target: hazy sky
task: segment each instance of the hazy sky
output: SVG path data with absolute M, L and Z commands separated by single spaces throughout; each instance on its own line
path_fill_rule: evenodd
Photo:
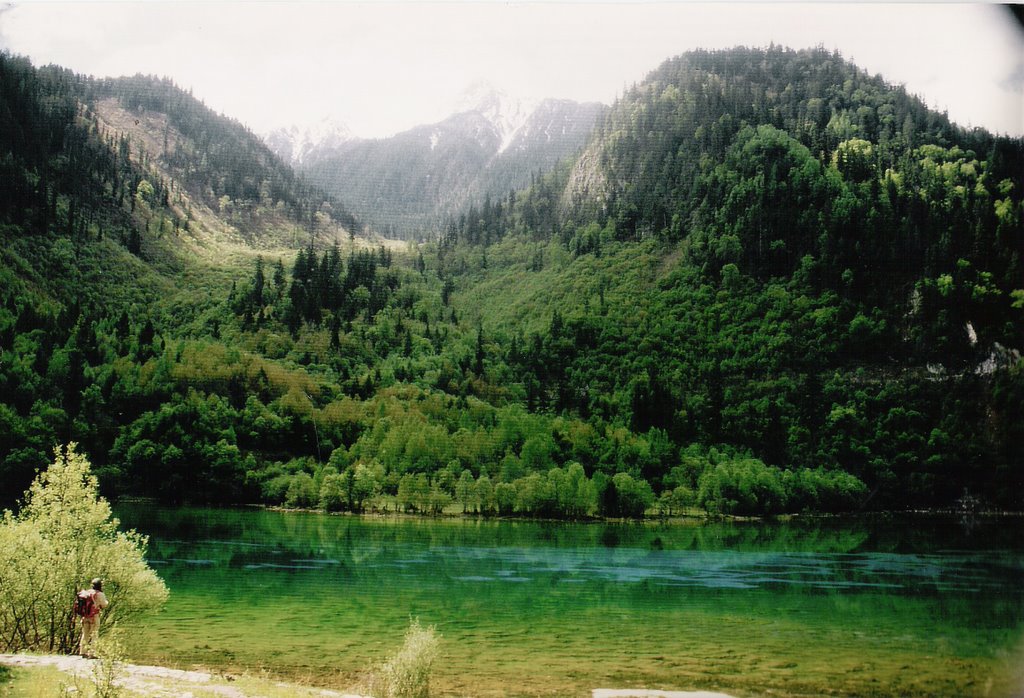
M 464 88 L 482 79 L 524 98 L 562 97 L 611 103 L 626 85 L 637 82 L 667 58 L 696 47 L 766 46 L 771 42 L 800 49 L 821 44 L 923 97 L 930 106 L 947 110 L 954 122 L 1024 136 L 1024 34 L 1004 10 L 993 5 L 822 3 L 559 2 L 198 2 L 18 2 L 0 5 L 0 47 L 30 57 L 36 65 L 56 63 L 97 77 L 144 73 L 170 77 L 215 108 L 261 132 L 280 125 L 313 123 L 331 115 L 344 122 L 359 136 L 382 136 L 447 116 Z

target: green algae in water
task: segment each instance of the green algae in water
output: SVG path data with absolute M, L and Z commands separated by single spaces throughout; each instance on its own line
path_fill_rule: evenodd
M 122 523 L 150 535 L 149 559 L 172 589 L 168 609 L 132 635 L 134 657 L 156 662 L 258 668 L 344 686 L 400 644 L 411 616 L 438 627 L 444 638 L 434 686 L 438 693 L 454 695 L 585 695 L 595 687 L 710 688 L 741 694 L 831 695 L 1019 695 L 1024 687 L 1019 667 L 1024 666 L 1024 538 L 1020 520 L 995 520 L 973 529 L 939 518 L 656 526 L 363 518 L 250 510 L 168 509 L 120 506 Z

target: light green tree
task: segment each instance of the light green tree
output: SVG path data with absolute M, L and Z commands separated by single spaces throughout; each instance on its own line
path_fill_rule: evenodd
M 345 507 L 347 503 L 345 484 L 345 480 L 342 475 L 336 472 L 330 472 L 324 476 L 322 483 L 319 489 L 319 507 L 324 510 L 330 512 L 342 511 Z
M 378 462 L 366 463 L 356 463 L 352 470 L 353 474 L 352 493 L 352 507 L 354 511 L 362 512 L 368 502 L 372 502 L 381 492 L 385 475 L 383 466 Z
M 155 191 L 151 183 L 145 179 L 141 179 L 136 189 L 136 194 L 137 200 L 141 203 L 148 203 L 152 198 Z
M 517 490 L 515 484 L 504 482 L 498 482 L 494 487 L 494 501 L 499 514 L 504 515 L 511 515 L 514 511 L 517 494 Z
M 438 515 L 442 514 L 445 510 L 453 501 L 452 495 L 447 492 L 436 485 L 432 485 L 427 499 L 427 508 L 431 514 Z
M 86 458 L 77 451 L 74 443 L 56 449 L 53 463 L 36 477 L 26 494 L 19 512 L 5 511 L 0 526 L 0 612 L 0 651 L 36 650 L 54 652 L 71 652 L 76 644 L 72 604 L 77 590 L 85 588 L 92 577 L 102 577 L 110 604 L 104 613 L 103 622 L 105 629 L 125 624 L 148 612 L 158 609 L 169 595 L 165 584 L 144 561 L 147 539 L 134 531 L 118 531 L 119 521 L 112 517 L 109 503 L 98 495 L 98 483 Z
M 151 183 L 147 179 L 142 179 L 137 186 L 135 196 L 136 207 L 140 209 L 147 221 L 152 215 L 150 207 L 150 203 L 153 199 L 155 191 Z
M 486 474 L 482 474 L 475 484 L 474 498 L 477 504 L 479 511 L 485 514 L 489 514 L 493 512 L 496 506 L 495 495 L 495 487 L 491 480 Z
M 627 473 L 621 472 L 614 475 L 612 479 L 618 496 L 619 515 L 632 518 L 642 518 L 647 508 L 654 503 L 654 495 L 649 483 L 642 479 L 636 479 Z
M 309 473 L 303 472 L 299 472 L 292 477 L 287 489 L 285 500 L 286 506 L 300 508 L 304 508 L 314 506 L 319 503 L 320 493 L 316 487 L 313 477 Z M 325 480 L 331 477 L 331 475 L 327 475 Z
M 474 498 L 475 491 L 475 483 L 472 474 L 469 470 L 463 470 L 458 480 L 455 485 L 455 497 L 462 505 L 463 514 L 467 511 L 470 504 Z
M 596 489 L 592 481 L 587 478 L 583 466 L 577 462 L 573 462 L 566 467 L 565 489 L 558 495 L 563 515 L 573 519 L 586 517 L 593 513 L 597 502 Z

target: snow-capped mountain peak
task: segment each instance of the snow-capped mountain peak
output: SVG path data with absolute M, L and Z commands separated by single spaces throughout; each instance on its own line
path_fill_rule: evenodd
M 538 104 L 526 100 L 513 98 L 503 91 L 486 82 L 477 82 L 465 90 L 457 105 L 457 113 L 474 112 L 479 114 L 491 123 L 500 137 L 501 142 L 498 153 L 503 152 L 512 144 L 519 129 L 526 123 Z
M 304 125 L 293 125 L 277 129 L 264 136 L 264 140 L 279 157 L 294 165 L 308 164 L 309 155 L 318 155 L 330 151 L 355 138 L 346 124 L 332 117 L 324 117 L 318 121 Z

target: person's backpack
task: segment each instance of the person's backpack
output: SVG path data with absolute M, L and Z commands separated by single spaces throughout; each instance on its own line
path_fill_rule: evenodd
M 84 618 L 91 618 L 96 615 L 95 594 L 95 590 L 87 589 L 78 592 L 75 599 L 74 610 L 75 615 Z

